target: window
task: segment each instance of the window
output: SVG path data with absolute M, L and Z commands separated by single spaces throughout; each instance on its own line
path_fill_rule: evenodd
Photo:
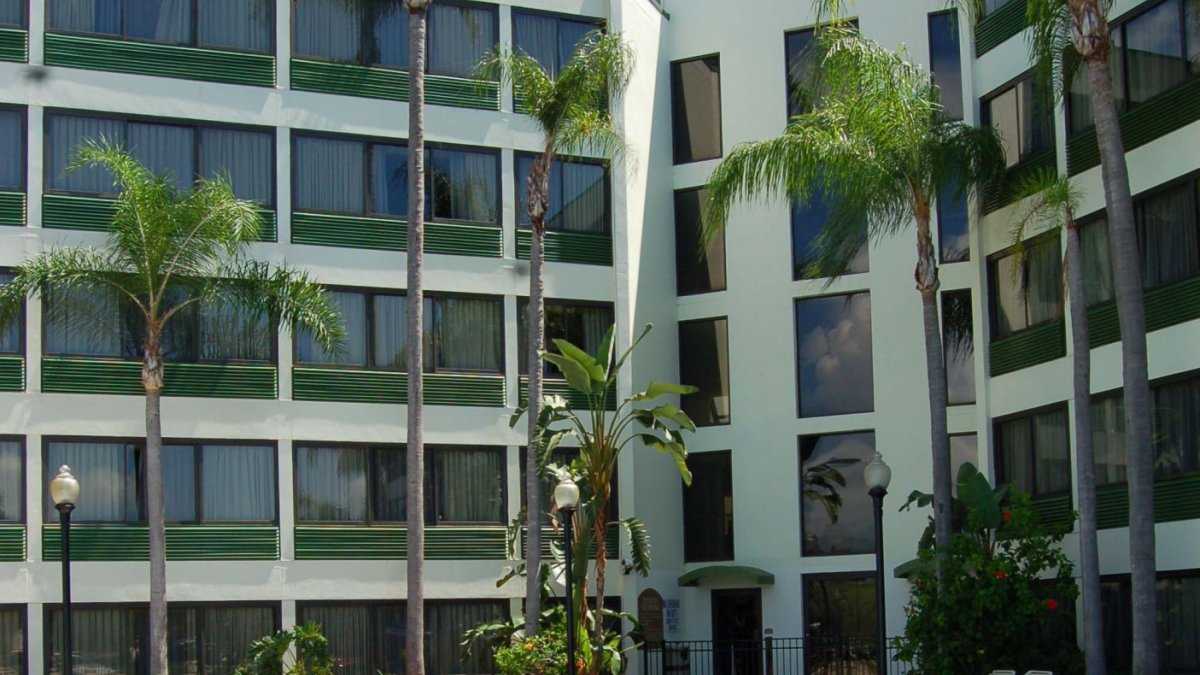
M 128 301 L 109 288 L 52 289 L 44 295 L 44 353 L 48 356 L 72 356 L 141 359 L 145 327 L 142 314 Z M 170 319 L 162 335 L 163 356 L 170 362 L 249 362 L 270 363 L 274 361 L 276 332 L 266 318 L 234 305 L 207 305 L 186 307 Z
M 403 446 L 334 446 L 303 444 L 296 447 L 297 521 L 339 523 L 404 523 L 406 519 L 406 454 Z M 503 449 L 465 446 L 428 446 L 426 454 L 426 522 L 431 525 L 463 523 L 504 523 L 507 516 L 505 485 L 506 462 Z
M 407 300 L 403 292 L 338 290 L 332 291 L 333 301 L 341 313 L 347 333 L 343 353 L 332 353 L 324 350 L 306 330 L 296 334 L 296 363 L 305 364 L 406 371 Z M 500 298 L 426 295 L 424 299 L 425 343 L 424 365 L 426 372 L 473 372 L 498 373 L 503 371 L 503 307 Z
M 298 622 L 316 622 L 322 626 L 336 670 L 344 675 L 374 675 L 378 673 L 403 673 L 404 667 L 405 625 L 405 604 L 402 600 L 384 603 L 297 603 Z M 473 601 L 427 601 L 425 605 L 425 624 L 427 628 L 425 644 L 426 663 L 429 672 L 476 674 L 496 672 L 490 650 L 484 645 L 475 645 L 468 651 L 471 655 L 466 662 L 460 662 L 461 648 L 459 643 L 464 632 L 482 623 L 492 623 L 507 619 L 507 601 Z
M 274 446 L 248 443 L 185 443 L 164 441 L 162 467 L 167 522 L 197 524 L 243 522 L 274 523 L 276 519 L 276 460 Z M 53 440 L 46 443 L 45 480 L 50 481 L 61 465 L 69 465 L 74 475 L 89 488 L 81 495 L 75 517 L 90 522 L 137 523 L 145 521 L 146 479 L 144 443 L 99 439 Z M 48 494 L 44 511 L 48 523 L 58 519 Z
M 1008 483 L 1034 497 L 1039 497 L 1069 494 L 1071 485 L 1070 446 L 1067 408 L 1063 405 L 1046 411 L 1028 414 L 995 423 L 997 478 L 998 483 Z
M 0 0 L 0 25 L 11 28 L 25 28 L 25 14 L 26 0 Z
M 979 466 L 977 436 L 974 432 L 967 434 L 958 434 L 950 435 L 951 470 L 952 488 L 954 496 L 957 496 L 957 478 L 959 471 L 964 464 L 969 463 L 977 467 Z
M 238 198 L 255 201 L 269 208 L 274 204 L 275 149 L 273 131 L 245 128 L 196 126 L 183 123 L 124 120 L 104 117 L 50 113 L 47 117 L 47 141 L 46 184 L 48 191 L 105 197 L 116 196 L 112 178 L 106 170 L 94 167 L 66 173 L 82 141 L 106 139 L 122 145 L 137 159 L 153 172 L 171 177 L 181 190 L 190 188 L 198 175 L 209 178 L 225 173 L 229 176 L 235 194 Z
M 855 432 L 800 437 L 800 497 L 802 521 L 802 551 L 805 556 L 861 554 L 874 553 L 873 505 L 863 478 L 863 469 L 875 452 L 875 434 L 871 432 Z
M 541 520 L 544 525 L 549 525 L 551 521 L 549 513 L 553 510 L 553 491 L 558 482 L 555 478 L 547 476 L 541 482 Z M 609 497 L 608 520 L 611 524 L 619 519 L 619 472 L 614 470 L 609 488 L 610 492 Z M 568 467 L 579 455 L 578 449 L 560 447 L 552 451 L 550 463 L 562 467 Z M 527 501 L 526 469 L 527 448 L 522 447 L 519 452 L 521 491 L 521 504 L 525 505 Z
M 168 610 L 168 659 L 171 672 L 217 673 L 231 671 L 246 660 L 249 643 L 277 630 L 279 623 L 277 605 L 228 603 L 217 605 L 183 605 L 172 603 Z M 74 661 L 77 669 L 94 668 L 106 673 L 136 675 L 149 672 L 148 610 L 144 605 L 95 605 L 72 606 Z M 46 635 L 47 673 L 62 673 L 62 612 L 60 606 L 50 606 L 47 611 Z
M 544 222 L 546 230 L 607 235 L 609 231 L 609 184 L 607 168 L 600 162 L 556 159 L 551 166 L 549 182 L 549 203 Z M 533 156 L 519 153 L 516 157 L 517 217 L 518 225 L 523 228 L 530 228 L 527 196 L 528 176 L 534 160 Z
M 25 141 L 25 114 L 23 110 L 0 108 L 0 169 L 0 190 L 17 192 L 24 191 L 25 161 L 26 154 Z M 2 5 L 0 5 L 0 24 L 3 23 Z
M 0 437 L 0 523 L 23 522 L 25 505 L 24 498 L 24 449 L 21 440 Z M 3 626 L 2 612 L 0 612 L 0 627 Z
M 295 0 L 293 53 L 297 56 L 403 69 L 408 69 L 408 14 L 400 3 L 389 3 L 387 7 L 365 3 L 346 3 L 339 0 Z M 498 12 L 494 5 L 461 5 L 439 2 L 428 8 L 426 71 L 430 74 L 469 78 L 483 55 L 498 43 Z
M 1200 210 L 1197 197 L 1200 186 L 1194 178 L 1135 200 L 1134 211 L 1140 257 L 1139 263 L 1144 288 L 1150 289 L 1200 275 Z M 1081 243 L 1083 250 L 1086 301 L 1090 306 L 1114 300 L 1113 271 L 1106 218 L 1102 215 L 1081 226 Z
M 591 355 L 595 355 L 607 331 L 613 326 L 614 316 L 612 303 L 585 303 L 573 301 L 546 300 L 544 304 L 545 314 L 545 338 L 546 350 L 558 352 L 552 341 L 556 339 L 564 339 Z M 528 355 L 529 335 L 528 300 L 523 298 L 518 301 L 519 352 L 518 356 L 520 373 L 528 374 Z M 548 362 L 542 362 L 543 376 L 555 378 L 563 377 L 557 367 Z
M 0 355 L 19 355 L 23 353 L 23 313 L 11 319 L 5 324 L 0 324 Z M 0 270 L 0 286 L 9 282 L 15 277 L 11 271 Z
M 674 191 L 675 239 L 675 255 L 677 286 L 679 296 L 726 290 L 725 235 L 723 229 L 705 249 L 701 251 L 701 213 L 705 195 L 704 188 Z
M 1036 85 L 1031 75 L 1027 75 L 1016 82 L 985 98 L 981 103 L 983 123 L 992 126 L 999 134 L 1004 147 L 1007 166 L 1012 167 L 1042 152 L 1054 149 L 1052 97 Z
M 674 163 L 681 164 L 722 157 L 720 66 L 719 55 L 671 63 Z
M 1062 267 L 1059 238 L 1051 234 L 1025 243 L 1025 260 L 1022 266 L 1016 251 L 1007 251 L 989 261 L 989 290 L 992 309 L 992 338 L 1002 338 L 1034 326 L 1060 318 L 1062 314 Z
M 1200 573 L 1193 570 L 1181 572 L 1159 572 L 1156 589 L 1160 667 L 1163 673 L 1200 673 L 1200 616 L 1195 609 L 1200 606 Z M 1101 579 L 1101 600 L 1107 665 L 1114 671 L 1128 671 L 1132 666 L 1132 616 L 1131 583 L 1128 575 Z
M 725 452 L 696 453 L 689 455 L 688 462 L 693 478 L 691 486 L 683 486 L 684 532 L 685 561 L 692 562 L 734 560 L 734 524 L 731 453 Z
M 406 219 L 408 211 L 407 174 L 407 147 L 402 143 L 388 143 L 339 137 L 296 136 L 294 140 L 293 181 L 294 205 L 297 210 L 399 218 Z M 442 148 L 427 149 L 426 217 L 436 220 L 498 226 L 499 196 L 499 170 L 498 155 L 495 151 Z
M 973 322 L 971 290 L 942 292 L 942 329 L 948 400 L 949 405 L 970 404 L 976 401 L 975 382 Z
M 982 2 L 981 13 L 985 16 L 993 13 L 1013 1 L 1014 0 L 983 0 Z
M 870 295 L 866 292 L 857 294 L 798 299 L 795 304 L 797 369 L 798 371 L 799 417 L 807 417 L 868 412 L 874 408 L 872 340 Z
M 1173 378 L 1151 384 L 1151 433 L 1155 454 L 1155 478 L 1163 479 L 1200 472 L 1200 376 L 1191 375 L 1185 378 Z M 1093 438 L 1096 466 L 1096 481 L 1098 485 L 1122 483 L 1126 481 L 1125 421 L 1122 392 L 1118 392 L 1092 401 Z
M 47 29 L 55 31 L 105 35 L 131 40 L 265 53 L 272 52 L 274 13 L 272 0 L 47 0 Z
M 956 120 L 963 120 L 963 97 L 961 73 L 961 57 L 959 37 L 959 25 L 957 12 L 952 10 L 928 15 L 928 24 L 932 74 L 934 82 L 940 90 L 940 98 L 943 108 L 948 116 Z
M 804 595 L 804 619 L 807 629 L 806 636 L 812 640 L 813 646 L 807 655 L 808 672 L 852 672 L 866 663 L 874 663 L 878 632 L 875 581 L 870 575 L 839 574 L 835 575 L 805 575 L 803 587 Z
M 1113 46 L 1109 62 L 1113 85 L 1113 96 L 1118 114 L 1134 108 L 1200 74 L 1200 7 L 1187 0 L 1165 0 L 1111 27 Z M 1067 117 L 1069 133 L 1073 134 L 1091 128 L 1094 124 L 1090 86 L 1085 68 L 1080 67 L 1073 78 L 1068 95 Z
M 570 59 L 585 36 L 594 31 L 602 29 L 602 22 L 597 19 L 586 19 L 523 11 L 513 9 L 513 31 L 515 48 L 524 52 L 535 59 L 544 68 L 551 78 L 557 78 L 562 69 Z
M 730 424 L 730 379 L 727 318 L 718 318 L 679 323 L 680 380 L 682 384 L 698 387 L 697 393 L 681 396 L 681 409 L 699 426 Z
M 811 28 L 785 33 L 785 53 L 787 77 L 787 100 L 789 117 L 809 112 L 815 102 L 811 91 L 816 69 L 819 65 L 814 40 L 815 30 Z
M 936 203 L 938 230 L 938 237 L 941 261 L 945 263 L 970 261 L 969 215 L 967 194 L 955 194 L 955 190 L 947 186 L 938 191 Z
M 833 218 L 834 207 L 818 188 L 806 206 L 800 207 L 793 203 L 791 210 L 792 251 L 794 280 L 864 273 L 869 272 L 869 253 L 864 231 L 863 239 L 852 249 L 833 240 L 826 240 L 824 236 L 825 226 Z
M 24 606 L 10 605 L 6 606 L 0 605 L 0 639 L 5 648 L 0 654 L 0 668 L 13 675 L 24 675 L 27 671 L 26 653 L 27 643 Z

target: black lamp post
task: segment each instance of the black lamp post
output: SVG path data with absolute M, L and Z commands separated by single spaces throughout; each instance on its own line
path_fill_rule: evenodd
M 73 675 L 73 643 L 70 566 L 70 517 L 79 496 L 80 488 L 78 480 L 71 474 L 68 465 L 61 465 L 57 475 L 50 482 L 50 494 L 60 515 L 61 545 L 63 628 L 63 675 Z
M 891 477 L 891 469 L 883 460 L 881 453 L 876 452 L 864 469 L 864 481 L 874 504 L 876 573 L 877 619 L 878 644 L 877 665 L 878 675 L 887 675 L 888 671 L 886 618 L 884 582 L 883 502 Z
M 572 559 L 573 537 L 572 533 L 574 513 L 579 503 L 580 493 L 578 487 L 568 475 L 561 480 L 554 490 L 554 498 L 558 511 L 563 516 L 564 528 L 565 590 L 567 623 L 566 627 L 568 667 L 567 672 L 572 675 L 578 671 L 575 667 L 576 639 L 576 625 L 573 614 L 572 602 L 573 598 Z

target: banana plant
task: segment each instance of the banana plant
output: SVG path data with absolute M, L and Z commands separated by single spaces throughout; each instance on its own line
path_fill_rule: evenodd
M 614 328 L 610 326 L 594 356 L 564 339 L 552 340 L 559 353 L 540 351 L 540 357 L 558 367 L 571 390 L 579 394 L 586 403 L 585 409 L 575 410 L 567 399 L 559 396 L 545 397 L 538 413 L 537 431 L 530 445 L 539 449 L 539 464 L 545 466 L 551 452 L 569 438 L 578 443 L 579 455 L 568 467 L 558 469 L 559 477 L 568 473 L 581 487 L 581 502 L 574 515 L 574 550 L 580 552 L 569 571 L 574 582 L 573 605 L 579 613 L 570 619 L 592 635 L 591 640 L 581 640 L 581 653 L 587 673 L 619 672 L 623 657 L 621 649 L 605 639 L 603 621 L 588 618 L 603 616 L 607 550 L 605 534 L 609 525 L 610 486 L 621 452 L 631 444 L 641 444 L 668 456 L 676 465 L 685 485 L 692 484 L 683 432 L 695 432 L 695 423 L 675 404 L 661 400 L 667 397 L 695 393 L 696 387 L 651 381 L 645 389 L 624 399 L 611 411 L 606 407 L 620 370 L 652 328 L 648 324 L 619 357 L 614 348 Z M 629 532 L 634 554 L 630 568 L 645 576 L 649 570 L 648 538 L 643 523 L 629 518 L 621 524 Z M 589 561 L 594 555 L 595 605 L 591 612 L 586 605 Z M 514 427 L 527 411 L 518 407 L 510 422 Z

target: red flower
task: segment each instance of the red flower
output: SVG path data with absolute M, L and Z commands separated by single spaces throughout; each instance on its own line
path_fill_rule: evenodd
M 1045 601 L 1045 607 L 1050 611 L 1054 611 L 1058 609 L 1058 601 L 1052 598 Z
M 1003 513 L 1003 517 L 1006 522 L 1011 522 L 1013 518 L 1011 511 L 1006 511 Z
M 997 570 L 995 573 L 995 578 L 1002 581 L 1006 579 L 1007 575 L 1003 570 Z

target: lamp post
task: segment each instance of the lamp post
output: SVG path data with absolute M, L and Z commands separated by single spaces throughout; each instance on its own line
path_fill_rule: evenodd
M 554 500 L 559 512 L 563 516 L 565 541 L 564 546 L 566 613 L 567 617 L 566 626 L 568 666 L 567 671 L 570 675 L 574 675 L 577 671 L 575 667 L 576 639 L 575 633 L 576 629 L 573 613 L 572 603 L 573 599 L 572 556 L 573 538 L 572 534 L 573 516 L 579 502 L 580 494 L 578 487 L 568 475 L 560 481 L 554 490 Z
M 878 643 L 877 668 L 878 675 L 887 675 L 887 639 L 884 582 L 883 503 L 891 478 L 891 469 L 883 460 L 881 453 L 877 452 L 863 470 L 864 480 L 874 504 L 876 572 L 877 620 Z
M 50 482 L 50 494 L 60 515 L 62 584 L 63 628 L 63 675 L 73 675 L 73 641 L 71 595 L 70 558 L 70 517 L 79 496 L 80 490 L 79 481 L 71 474 L 68 465 L 61 465 L 58 473 Z

